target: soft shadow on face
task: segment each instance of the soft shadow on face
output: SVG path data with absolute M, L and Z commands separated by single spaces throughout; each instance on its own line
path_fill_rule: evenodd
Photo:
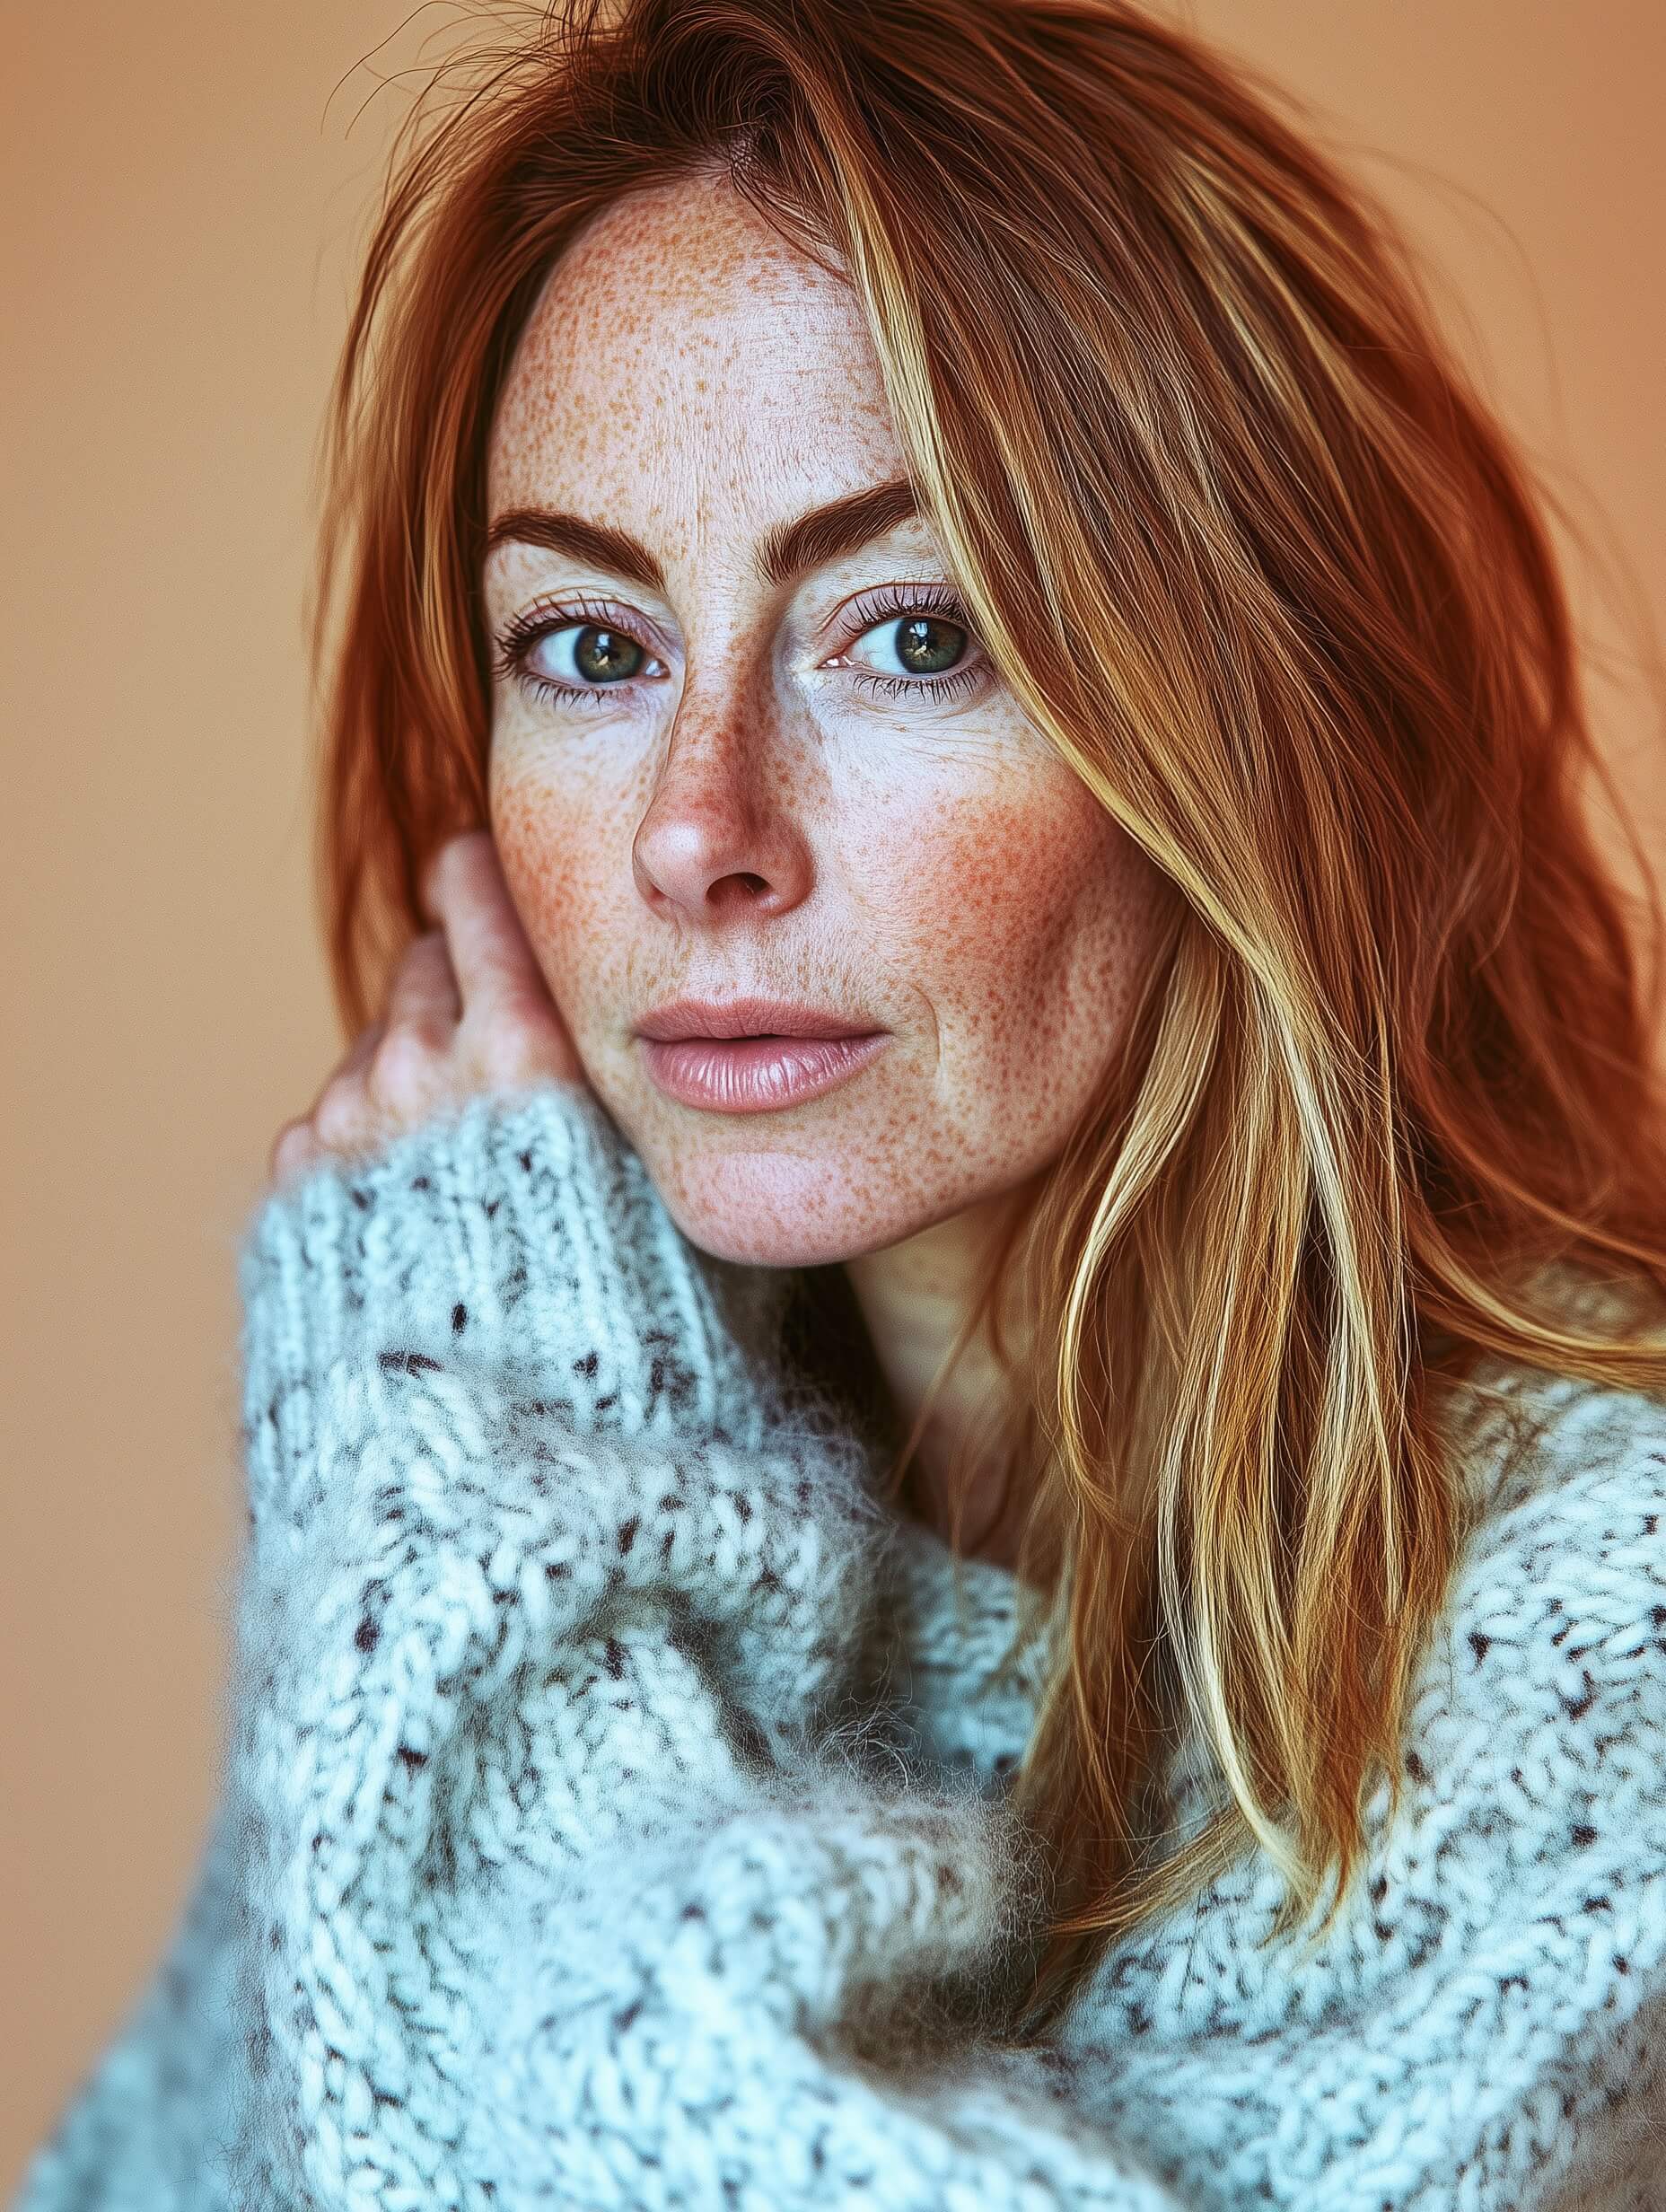
M 726 184 L 684 181 L 617 203 L 592 222 L 556 268 L 518 350 L 493 429 L 487 510 L 558 509 L 641 540 L 663 573 L 656 590 L 600 557 L 507 539 L 487 557 L 487 618 L 495 642 L 519 622 L 522 665 L 495 676 L 490 810 L 508 886 L 597 1094 L 639 1154 L 680 1229 L 709 1253 L 772 1266 L 813 1265 L 879 1251 L 1007 1192 L 1048 1163 L 1103 1079 L 1152 938 L 1162 880 L 1023 715 L 963 622 L 931 531 L 915 516 L 855 552 L 777 584 L 753 566 L 767 533 L 811 508 L 906 474 L 865 325 L 846 286 L 798 255 Z M 760 1113 L 715 1111 L 672 1101 L 650 1078 L 636 1022 L 676 997 L 796 998 L 891 1032 L 878 1058 L 823 1096 Z M 930 631 L 911 628 L 909 586 L 918 587 Z M 539 689 L 563 681 L 588 695 L 571 701 Z

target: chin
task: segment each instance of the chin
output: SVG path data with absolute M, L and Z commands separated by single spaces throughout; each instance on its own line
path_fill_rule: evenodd
M 848 1177 L 831 1163 L 792 1159 L 774 1152 L 701 1154 L 684 1146 L 668 1159 L 644 1151 L 644 1162 L 674 1223 L 688 1241 L 710 1256 L 742 1264 L 781 1268 L 820 1266 L 844 1260 L 896 1240 L 905 1230 L 874 1229 L 871 1210 L 851 1211 Z
M 758 1234 L 734 1233 L 732 1224 L 686 1225 L 680 1222 L 677 1224 L 691 1244 L 709 1257 L 742 1265 L 783 1269 L 819 1266 L 852 1257 L 847 1245 L 837 1239 L 828 1246 L 802 1238 L 784 1237 L 763 1228 Z

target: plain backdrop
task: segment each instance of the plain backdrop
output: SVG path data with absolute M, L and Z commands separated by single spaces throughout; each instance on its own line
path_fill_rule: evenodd
M 309 873 L 311 744 L 300 611 L 313 555 L 313 445 L 387 146 L 425 66 L 469 30 L 471 10 L 311 0 L 262 9 L 215 0 L 85 0 L 74 9 L 8 8 L 0 90 L 4 598 L 4 922 L 5 1378 L 0 1596 L 0 2188 L 10 2181 L 149 1974 L 175 1925 L 217 1791 L 241 1501 L 233 1252 L 277 1125 L 307 1105 L 342 1048 L 324 982 Z M 1326 139 L 1387 196 L 1425 252 L 1454 335 L 1495 404 L 1644 608 L 1656 607 L 1666 558 L 1666 460 L 1657 434 L 1666 308 L 1661 266 L 1666 11 L 1640 0 L 1198 0 L 1188 19 L 1314 102 Z M 1590 643 L 1592 705 L 1653 853 L 1666 853 L 1658 712 L 1583 558 L 1570 575 Z

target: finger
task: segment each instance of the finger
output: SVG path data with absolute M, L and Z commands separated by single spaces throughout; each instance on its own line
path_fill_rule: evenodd
M 365 1028 L 355 1038 L 347 1051 L 320 1085 L 304 1119 L 312 1127 L 315 1137 L 322 1135 L 318 1127 L 320 1110 L 326 1098 L 333 1095 L 338 1102 L 353 1089 L 352 1079 L 359 1075 L 372 1060 L 385 1034 L 386 1023 L 378 1020 Z
M 428 879 L 431 905 L 444 931 L 466 1017 L 476 1016 L 487 1027 L 497 1014 L 512 1015 L 530 1005 L 548 1002 L 548 990 L 511 899 L 492 838 L 480 830 L 451 840 L 434 859 Z
M 372 1058 L 385 1033 L 387 1023 L 380 1020 L 370 1024 L 355 1038 L 334 1075 L 349 1075 L 358 1072 Z
M 268 1159 L 268 1181 L 276 1187 L 285 1188 L 317 1156 L 318 1149 L 311 1132 L 310 1119 L 303 1118 L 285 1123 L 274 1142 Z
M 344 1078 L 357 1075 L 372 1058 L 383 1036 L 386 1024 L 378 1021 L 358 1033 L 341 1061 L 320 1087 L 306 1112 L 285 1122 L 275 1137 L 268 1154 L 268 1179 L 276 1182 L 287 1182 L 326 1151 L 315 1125 L 319 1108 L 326 1093 Z
M 410 1027 L 420 1031 L 454 1028 L 462 1014 L 461 998 L 443 930 L 436 929 L 415 940 L 403 956 L 390 988 L 385 1020 L 386 1029 Z

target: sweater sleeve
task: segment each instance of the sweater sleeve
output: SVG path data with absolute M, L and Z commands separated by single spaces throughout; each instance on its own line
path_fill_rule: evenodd
M 899 1546 L 855 1453 L 777 1393 L 758 1347 L 769 1311 L 762 1274 L 705 1259 L 677 1234 L 638 1162 L 588 1094 L 551 1085 L 414 1132 L 367 1169 L 320 1168 L 264 1207 L 245 1250 L 245 1446 L 251 1529 L 239 1618 L 237 1725 L 225 1810 L 181 1946 L 39 2169 L 21 2212 L 562 2207 L 801 2212 L 864 2203 L 892 2212 L 1647 2212 L 1650 2146 L 1635 2116 L 1666 1994 L 1666 1717 L 1657 1573 L 1661 1436 L 1563 1425 L 1486 1523 L 1415 1697 L 1411 1803 L 1372 1831 L 1368 1878 L 1317 1952 L 1261 1951 L 1279 1885 L 1257 1856 L 1167 1923 L 1111 1951 L 1051 2050 L 1000 2049 L 1004 1996 L 1023 1985 L 1040 1888 L 1036 1855 L 995 1792 L 929 1757 L 930 1721 L 903 1755 L 867 1671 Z M 1616 2146 L 1609 2194 L 1569 2195 L 1579 2136 Z
M 547 1084 L 414 1130 L 368 1166 L 323 1163 L 264 1203 L 241 1254 L 248 1545 L 238 1607 L 232 1740 L 225 1796 L 199 1884 L 169 1959 L 28 2174 L 19 2212 L 209 2212 L 423 2207 L 836 2206 L 1168 2206 L 1137 2164 L 1053 2100 L 1044 2074 L 991 2055 L 962 2081 L 953 2065 L 1016 1953 L 1026 1918 L 1022 1837 L 1002 1808 L 964 1780 L 921 1786 L 890 1740 L 865 1675 L 891 1524 L 867 1488 L 860 1449 L 783 1397 L 757 1347 L 771 1306 L 764 1275 L 701 1256 L 674 1229 L 638 1160 L 588 1093 Z

